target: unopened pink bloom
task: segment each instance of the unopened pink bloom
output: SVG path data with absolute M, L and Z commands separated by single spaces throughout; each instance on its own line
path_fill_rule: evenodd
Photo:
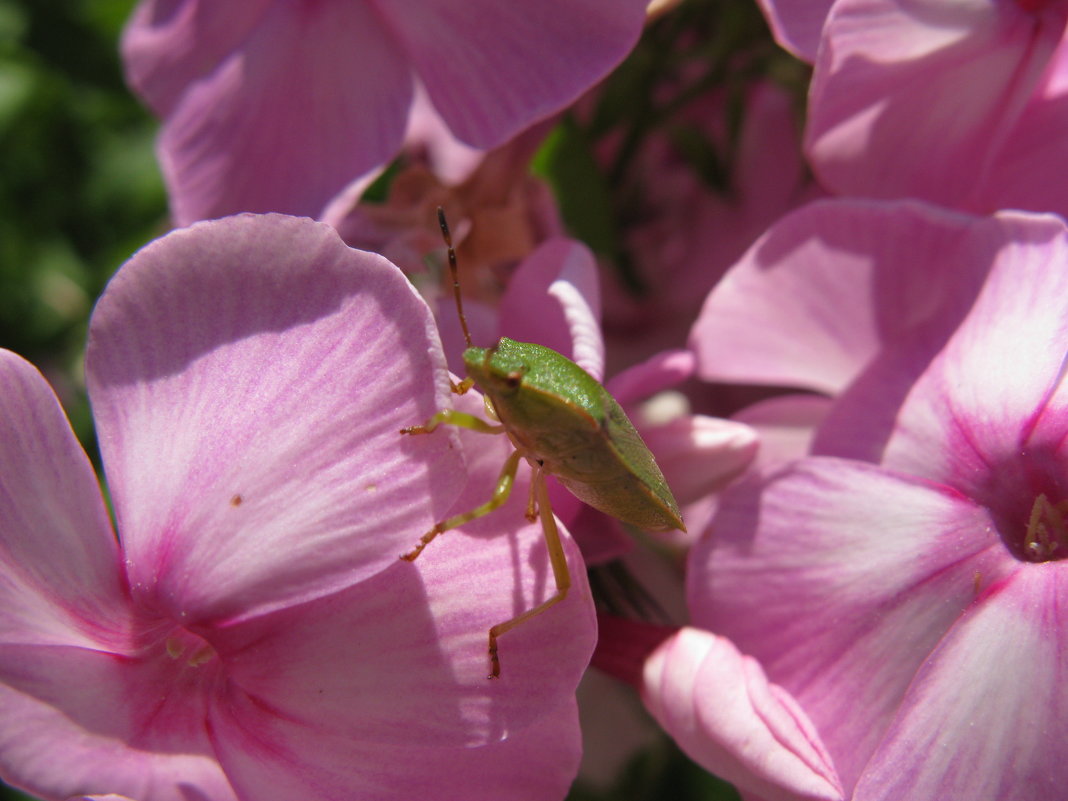
M 1064 611 L 1068 606 L 1068 462 L 1063 451 L 1068 432 L 1063 380 L 1068 326 L 1068 231 L 1058 218 L 1007 212 L 988 219 L 949 216 L 908 204 L 828 204 L 809 218 L 809 248 L 765 248 L 766 269 L 788 275 L 796 258 L 804 275 L 818 254 L 876 313 L 859 315 L 837 296 L 846 319 L 879 324 L 854 333 L 870 345 L 863 368 L 847 376 L 816 435 L 811 456 L 756 476 L 725 494 L 709 532 L 692 551 L 689 596 L 694 624 L 731 640 L 738 650 L 760 661 L 771 683 L 783 689 L 813 725 L 848 798 L 855 800 L 977 798 L 1013 801 L 1060 797 L 1068 771 L 1053 744 L 1068 739 L 1068 639 Z M 724 723 L 682 727 L 685 703 L 711 716 L 698 697 L 658 680 L 647 686 L 665 721 L 675 721 L 692 754 L 711 767 L 739 764 L 739 744 L 724 733 Z M 811 293 L 793 293 L 790 280 L 779 287 L 795 303 L 795 336 L 808 312 L 813 333 L 833 325 Z M 775 779 L 767 768 L 751 763 L 737 782 L 765 798 L 759 783 Z M 908 320 L 897 317 L 909 298 L 919 305 Z M 781 798 L 806 798 L 780 781 Z M 742 709 L 733 725 L 750 726 L 753 718 Z M 846 246 L 868 237 L 866 249 Z
M 647 0 L 545 0 L 536 4 L 473 0 L 460 4 L 440 0 L 401 4 L 364 0 L 238 0 L 222 3 L 211 0 L 143 0 L 124 33 L 123 52 L 129 82 L 165 122 L 158 148 L 178 224 L 239 211 L 279 211 L 317 215 L 330 198 L 351 180 L 391 159 L 399 149 L 418 80 L 448 127 L 463 142 L 481 148 L 491 148 L 569 103 L 620 62 L 640 35 Z
M 816 174 L 827 188 L 838 193 L 886 198 L 915 197 L 962 209 L 987 213 L 1004 207 L 1068 213 L 1065 165 L 1068 161 L 1066 82 L 1068 75 L 1068 44 L 1065 35 L 1068 6 L 1062 2 L 905 0 L 836 0 L 823 27 L 810 93 L 806 149 Z
M 246 215 L 177 231 L 143 249 L 118 272 L 101 298 L 90 325 L 86 372 L 118 533 L 115 537 L 94 473 L 44 379 L 21 357 L 0 352 L 0 777 L 43 797 L 122 796 L 143 801 L 440 797 L 442 792 L 465 798 L 560 798 L 576 771 L 579 751 L 574 690 L 592 649 L 594 622 L 576 548 L 567 540 L 576 587 L 563 605 L 501 638 L 501 680 L 487 681 L 486 630 L 551 593 L 540 530 L 523 519 L 524 490 L 496 515 L 447 534 L 413 564 L 398 559 L 437 519 L 485 501 L 508 447 L 501 439 L 443 430 L 426 437 L 402 438 L 398 431 L 451 403 L 444 358 L 430 311 L 397 269 L 383 258 L 347 248 L 330 227 L 304 219 Z

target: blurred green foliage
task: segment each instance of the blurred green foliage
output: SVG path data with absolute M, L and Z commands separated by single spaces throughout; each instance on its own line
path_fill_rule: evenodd
M 84 443 L 91 441 L 91 426 L 81 386 L 81 362 L 87 320 L 92 304 L 115 269 L 135 250 L 165 229 L 166 199 L 152 149 L 156 124 L 124 85 L 117 48 L 121 28 L 134 4 L 134 0 L 0 0 L 0 153 L 4 154 L 0 177 L 0 344 L 34 362 L 56 387 Z

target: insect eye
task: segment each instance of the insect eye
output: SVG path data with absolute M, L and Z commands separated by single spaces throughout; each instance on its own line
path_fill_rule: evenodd
M 508 387 L 514 389 L 519 387 L 522 381 L 524 371 L 512 371 L 505 376 L 505 382 Z

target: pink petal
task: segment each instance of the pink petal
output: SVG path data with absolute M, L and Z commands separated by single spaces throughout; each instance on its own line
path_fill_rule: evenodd
M 757 0 L 768 22 L 776 41 L 784 48 L 806 62 L 811 63 L 815 62 L 823 26 L 835 0 Z
M 756 793 L 769 801 L 799 801 L 803 799 L 845 799 L 832 763 L 809 719 L 786 691 L 769 682 L 757 661 L 741 653 L 726 639 L 692 628 L 684 628 L 655 652 L 646 663 L 644 697 L 650 711 L 692 759 L 744 791 Z
M 1063 677 L 1068 665 L 1068 636 L 1063 611 L 1068 605 L 1068 574 L 1063 561 L 1027 567 L 988 588 L 980 602 L 970 609 L 920 669 L 885 740 L 867 768 L 853 797 L 859 801 L 910 798 L 982 798 L 1015 801 L 1061 797 L 1068 782 L 1068 768 L 1057 747 L 1068 739 L 1068 695 L 1063 690 Z
M 568 105 L 625 58 L 641 32 L 648 0 L 544 0 L 538 4 L 502 3 L 492 0 L 467 0 L 460 14 L 450 0 L 425 0 L 416 7 L 374 3 L 411 60 L 438 113 L 461 141 L 485 149 L 501 144 L 527 126 Z
M 690 555 L 689 598 L 694 624 L 729 637 L 741 651 L 761 660 L 771 680 L 793 694 L 818 727 L 845 787 L 851 787 L 882 737 L 913 676 L 959 617 L 975 600 L 980 587 L 999 580 L 1018 565 L 1002 545 L 989 513 L 955 491 L 858 462 L 812 457 L 785 468 L 759 484 L 742 485 L 723 494 L 710 536 L 701 539 Z
M 1058 133 L 1068 126 L 1068 47 L 1062 39 L 1042 81 L 1001 146 L 996 160 L 980 185 L 973 200 L 975 207 L 985 210 L 1008 208 L 1056 212 L 1063 217 L 1068 216 L 1068 207 L 1063 190 L 1065 179 L 1058 167 L 1068 162 L 1068 145 Z
M 214 757 L 204 722 L 204 699 L 174 679 L 182 664 L 164 665 L 78 647 L 13 646 L 0 649 L 0 775 L 6 781 L 48 799 L 114 793 L 141 801 L 188 801 L 191 797 L 230 801 L 236 798 Z
M 254 32 L 265 16 L 272 0 L 245 0 L 235 3 L 215 3 L 210 0 L 142 0 L 135 8 L 124 29 L 121 46 L 127 80 L 157 114 L 164 116 L 174 110 L 187 86 L 208 76 Z
M 330 227 L 304 219 L 248 215 L 205 224 L 171 234 L 138 252 L 109 284 L 91 320 L 86 371 L 132 587 L 140 602 L 192 623 L 209 618 L 254 616 L 278 607 L 327 594 L 388 568 L 450 506 L 463 478 L 453 432 L 434 437 L 402 438 L 398 429 L 420 422 L 450 403 L 444 361 L 430 312 L 398 270 L 380 257 L 347 248 Z
M 807 455 L 817 428 L 826 417 L 832 401 L 823 396 L 793 394 L 778 396 L 750 405 L 734 416 L 734 420 L 752 427 L 758 433 L 760 448 L 756 458 L 756 465 L 765 468 L 782 464 Z
M 414 798 L 455 798 L 467 801 L 531 801 L 563 797 L 577 770 L 580 746 L 574 701 L 544 714 L 536 723 L 509 739 L 475 748 L 420 747 L 349 739 L 310 727 L 296 726 L 271 715 L 257 705 L 247 702 L 235 707 L 219 709 L 212 722 L 218 738 L 221 759 L 241 796 L 259 801 L 323 801 L 358 798 L 362 801 L 407 801 Z
M 600 329 L 600 300 L 597 268 L 592 254 L 584 245 L 572 240 L 555 238 L 547 241 L 525 259 L 514 275 L 500 305 L 500 329 L 502 334 L 516 340 L 542 344 L 572 359 L 598 380 L 603 376 L 604 360 L 604 344 Z
M 36 368 L 9 351 L 0 350 L 0 503 L 0 644 L 5 650 L 14 644 L 104 647 L 121 643 L 124 626 L 129 616 L 119 551 L 93 469 L 74 435 L 56 396 Z
M 1047 4 L 1044 12 L 1025 11 L 1020 4 L 967 0 L 950 4 L 929 0 L 904 4 L 894 0 L 838 0 L 828 18 L 810 92 L 806 148 L 814 168 L 823 183 L 837 193 L 886 197 L 914 196 L 951 206 L 974 208 L 970 198 L 1031 95 L 1062 36 L 1067 12 L 1060 4 Z
M 883 344 L 929 318 L 944 319 L 947 331 L 961 315 L 953 316 L 946 303 L 965 308 L 969 291 L 976 292 L 987 265 L 964 248 L 978 248 L 985 241 L 1001 243 L 997 229 L 976 219 L 913 203 L 876 203 L 844 200 L 816 202 L 786 217 L 760 239 L 712 291 L 691 333 L 690 347 L 698 357 L 698 374 L 707 380 L 803 387 L 834 395 L 851 382 Z
M 173 216 L 178 225 L 241 211 L 276 211 L 316 215 L 347 182 L 388 160 L 400 145 L 413 90 L 409 67 L 377 13 L 365 3 L 306 3 L 270 2 L 244 40 L 234 44 L 211 72 L 187 86 L 165 121 L 159 145 L 161 163 L 171 196 Z M 222 20 L 209 19 L 184 29 L 181 42 L 199 55 L 203 35 L 212 41 Z

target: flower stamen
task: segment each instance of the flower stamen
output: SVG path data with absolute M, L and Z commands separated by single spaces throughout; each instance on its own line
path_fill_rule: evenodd
M 1051 560 L 1056 552 L 1068 550 L 1068 500 L 1063 500 L 1056 504 L 1051 503 L 1044 493 L 1040 493 L 1035 499 L 1029 519 L 1023 544 L 1024 556 L 1031 561 L 1040 562 Z

